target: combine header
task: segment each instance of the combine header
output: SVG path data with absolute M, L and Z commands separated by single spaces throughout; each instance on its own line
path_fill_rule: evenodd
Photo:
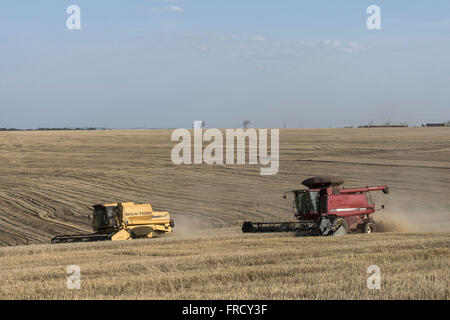
M 174 225 L 174 221 L 170 217 L 168 212 L 154 212 L 150 204 L 136 204 L 132 202 L 125 202 L 123 203 L 116 203 L 93 205 L 93 212 L 92 225 L 94 233 L 81 235 L 62 235 L 54 237 L 50 243 L 86 242 L 112 240 L 125 240 L 137 238 L 150 238 L 155 237 L 159 234 L 171 232 Z
M 386 185 L 374 187 L 365 187 L 346 189 L 340 186 L 345 181 L 329 177 L 312 177 L 301 182 L 307 189 L 293 190 L 285 193 L 282 198 L 286 198 L 288 193 L 294 195 L 293 206 L 294 216 L 297 221 L 289 222 L 253 222 L 247 221 L 243 223 L 242 230 L 245 233 L 272 232 L 294 232 L 298 235 L 339 235 L 353 232 L 372 233 L 377 229 L 372 216 L 376 209 L 370 193 L 372 191 L 383 191 L 383 193 L 388 194 L 390 189 Z

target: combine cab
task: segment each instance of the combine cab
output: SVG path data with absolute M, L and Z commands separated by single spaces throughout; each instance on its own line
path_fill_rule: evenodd
M 54 237 L 50 243 L 86 242 L 112 240 L 125 240 L 137 238 L 150 238 L 155 237 L 159 234 L 171 232 L 174 225 L 174 221 L 170 217 L 168 212 L 154 212 L 150 204 L 136 204 L 132 202 L 126 202 L 122 203 L 116 203 L 93 205 L 93 212 L 92 225 L 94 233 L 82 235 L 62 235 Z
M 293 190 L 285 193 L 283 197 L 286 199 L 288 194 L 293 195 L 293 210 L 296 221 L 290 222 L 253 222 L 247 221 L 243 223 L 242 230 L 245 233 L 270 232 L 294 232 L 300 235 L 340 235 L 352 232 L 372 233 L 377 229 L 372 216 L 376 209 L 371 197 L 370 191 L 381 191 L 386 194 L 390 192 L 388 186 L 366 187 L 346 189 L 340 186 L 344 181 L 338 179 L 327 177 L 314 177 L 305 180 L 301 183 L 309 189 Z

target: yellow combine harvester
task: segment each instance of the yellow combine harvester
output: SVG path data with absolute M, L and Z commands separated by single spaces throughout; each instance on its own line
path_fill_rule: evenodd
M 155 237 L 159 234 L 171 232 L 174 225 L 174 221 L 170 217 L 168 212 L 154 212 L 150 204 L 136 204 L 132 202 L 125 202 L 121 203 L 114 203 L 94 205 L 93 210 L 92 225 L 94 233 L 82 235 L 62 235 L 54 237 L 50 243 L 85 242 L 111 240 L 125 240 L 139 238 L 151 238 Z

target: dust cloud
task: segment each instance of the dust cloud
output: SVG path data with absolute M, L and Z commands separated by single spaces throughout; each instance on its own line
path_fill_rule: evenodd
M 377 223 L 377 232 L 443 232 L 450 231 L 450 212 L 449 208 L 437 208 L 434 206 L 423 203 L 412 208 L 407 208 L 399 204 L 391 204 L 384 210 L 377 211 L 374 216 L 374 221 Z
M 206 233 L 211 231 L 212 227 L 210 223 L 199 217 L 195 216 L 191 214 L 172 214 L 175 224 L 172 235 L 172 237 L 184 237 L 182 238 L 190 237 L 194 237 L 200 234 Z

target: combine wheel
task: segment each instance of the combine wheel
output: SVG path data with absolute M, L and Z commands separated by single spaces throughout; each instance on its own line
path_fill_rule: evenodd
M 376 231 L 376 224 L 372 221 L 370 221 L 365 224 L 364 225 L 361 230 L 362 232 L 363 233 L 370 234 Z
M 333 235 L 337 236 L 340 235 L 344 235 L 348 233 L 348 225 L 344 218 L 340 217 L 338 217 L 334 220 L 333 224 L 334 230 Z

